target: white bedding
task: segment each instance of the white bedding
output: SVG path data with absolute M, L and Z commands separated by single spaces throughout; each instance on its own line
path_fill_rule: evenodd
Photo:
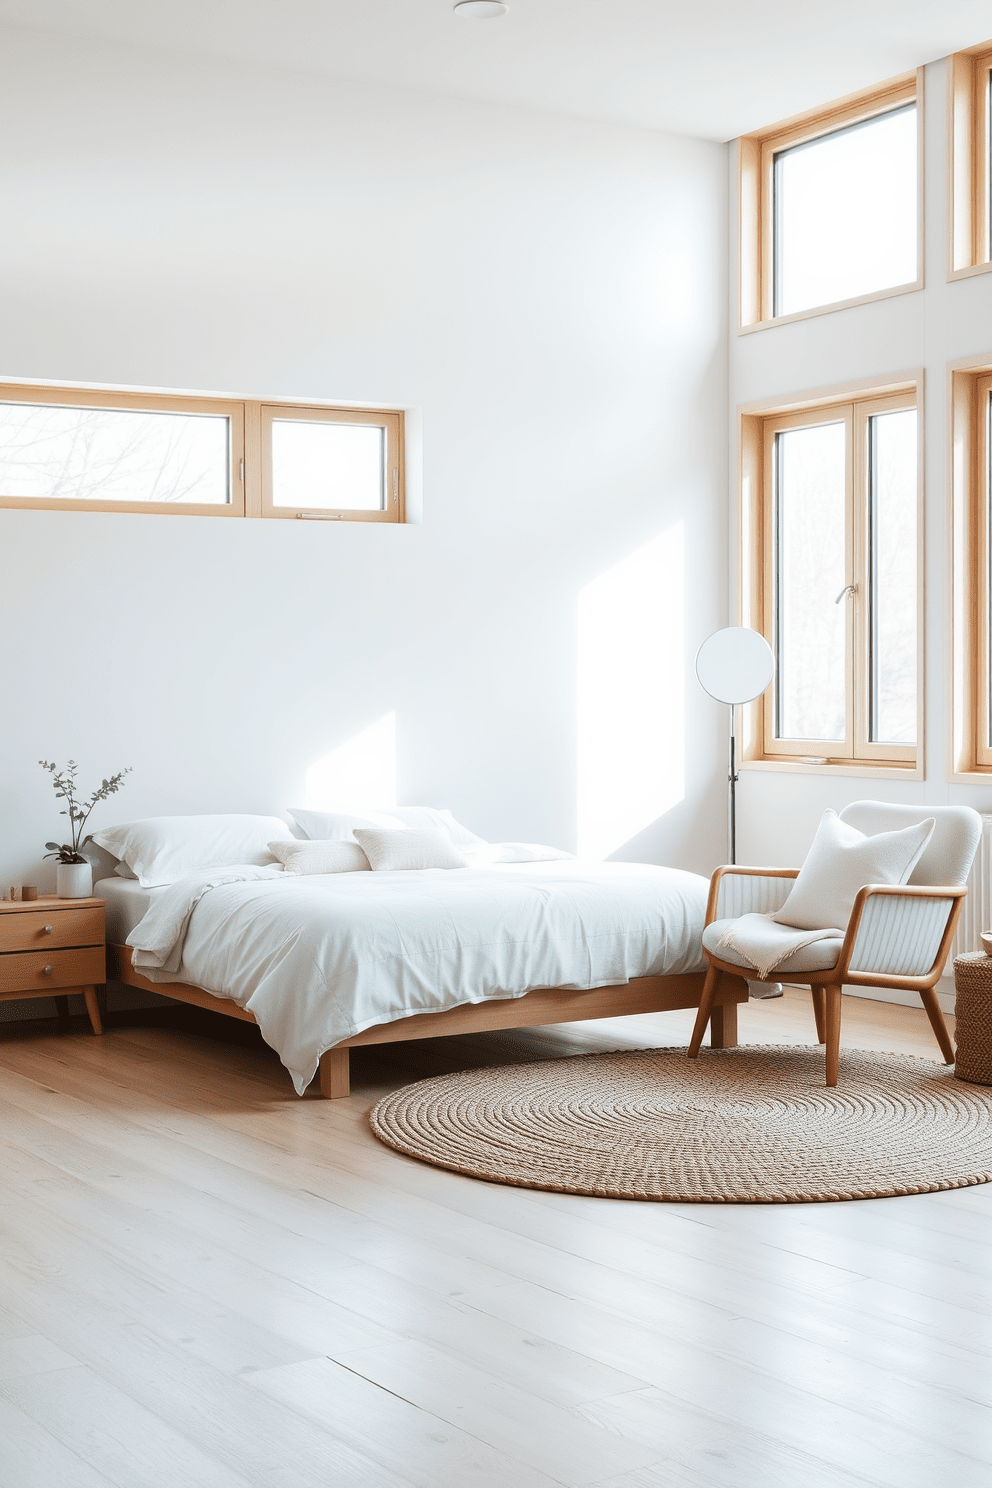
M 94 896 L 105 900 L 106 936 L 108 944 L 120 944 L 126 941 L 129 934 L 140 922 L 154 901 L 155 897 L 163 892 L 162 888 L 143 888 L 136 879 L 109 877 L 96 882 L 93 889 Z
M 571 860 L 463 869 L 290 876 L 277 869 L 249 866 L 203 872 L 156 891 L 149 911 L 126 939 L 135 948 L 134 965 L 155 982 L 184 981 L 233 1000 L 253 1014 L 302 1094 L 315 1074 L 321 1052 L 370 1026 L 492 998 L 518 997 L 538 987 L 583 989 L 627 983 L 632 978 L 703 970 L 701 939 L 709 883 L 695 874 L 649 865 Z

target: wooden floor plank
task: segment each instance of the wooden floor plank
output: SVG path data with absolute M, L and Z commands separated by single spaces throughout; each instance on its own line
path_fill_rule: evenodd
M 55 1437 L 28 1414 L 0 1395 L 0 1466 L 3 1488 L 46 1488 L 51 1485 L 61 1488 L 108 1488 L 112 1481 L 82 1458 L 78 1452 Z
M 45 1030 L 0 1037 L 0 1484 L 12 1488 L 242 1484 L 276 1488 L 542 1488 L 945 1488 L 992 1483 L 992 1187 L 851 1205 L 757 1206 L 648 1205 L 539 1193 L 474 1182 L 398 1156 L 371 1137 L 366 1114 L 378 1096 L 424 1074 L 605 1050 L 685 1043 L 693 1020 L 688 1012 L 358 1050 L 350 1100 L 296 1099 L 280 1065 L 252 1028 L 113 1026 L 103 1040 Z M 847 1045 L 936 1056 L 924 1012 L 845 998 Z M 741 1007 L 742 1040 L 758 1043 L 813 1042 L 809 995 L 788 991 L 783 999 Z

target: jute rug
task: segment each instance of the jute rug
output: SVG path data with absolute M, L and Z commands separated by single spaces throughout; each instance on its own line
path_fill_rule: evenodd
M 992 1088 L 963 1084 L 944 1065 L 900 1055 L 842 1049 L 839 1085 L 826 1089 L 822 1047 L 749 1046 L 728 1052 L 704 1049 L 695 1061 L 681 1048 L 585 1055 L 439 1076 L 405 1087 L 380 1101 L 369 1118 L 376 1137 L 405 1154 L 456 1172 L 503 1184 L 597 1196 L 690 1202 L 811 1202 L 923 1193 L 992 1181 Z

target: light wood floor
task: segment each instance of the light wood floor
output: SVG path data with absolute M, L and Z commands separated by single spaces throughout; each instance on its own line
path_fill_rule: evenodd
M 557 1484 L 609 1488 L 990 1488 L 992 1477 L 992 1185 L 929 1196 L 810 1206 L 675 1206 L 558 1196 L 482 1184 L 406 1160 L 373 1140 L 364 1117 L 379 1094 L 421 1074 L 524 1057 L 688 1040 L 690 1013 L 357 1051 L 350 1101 L 297 1100 L 281 1067 L 250 1027 L 191 1012 L 185 1026 L 116 1026 L 103 1039 L 36 1026 L 0 1036 L 0 1486 L 7 1488 L 234 1488 L 547 1488 Z M 845 998 L 845 1043 L 927 1054 L 936 1052 L 923 1012 Z M 784 999 L 742 1008 L 742 1042 L 813 1041 L 808 996 L 788 991 Z

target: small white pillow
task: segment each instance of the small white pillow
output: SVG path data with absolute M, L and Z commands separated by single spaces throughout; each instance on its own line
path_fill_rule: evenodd
M 128 866 L 125 862 L 121 861 L 116 864 L 114 868 L 114 874 L 124 879 L 132 881 L 137 881 L 137 876 Z
M 270 839 L 293 839 L 285 823 L 274 817 L 233 814 L 214 815 L 155 817 L 122 824 L 92 834 L 96 843 L 127 864 L 143 887 L 154 887 L 172 883 L 196 870 L 245 864 L 270 865 L 275 860 L 267 845 Z
M 333 840 L 355 842 L 353 832 L 355 827 L 375 828 L 399 828 L 404 825 L 396 815 L 382 811 L 344 812 L 333 812 L 288 808 L 288 814 L 309 840 L 329 841 Z
M 455 850 L 447 836 L 434 830 L 355 828 L 355 837 L 365 853 L 373 871 L 396 870 L 450 869 L 466 867 L 466 862 Z
M 807 930 L 837 929 L 842 933 L 846 930 L 858 890 L 869 884 L 906 884 L 935 829 L 934 817 L 902 830 L 867 836 L 841 820 L 832 809 L 825 810 L 805 862 L 786 901 L 772 918 L 780 923 Z
M 283 865 L 286 873 L 300 875 L 316 875 L 368 871 L 370 867 L 369 861 L 361 847 L 354 841 L 331 840 L 323 841 L 274 841 L 268 844 L 270 851 Z

